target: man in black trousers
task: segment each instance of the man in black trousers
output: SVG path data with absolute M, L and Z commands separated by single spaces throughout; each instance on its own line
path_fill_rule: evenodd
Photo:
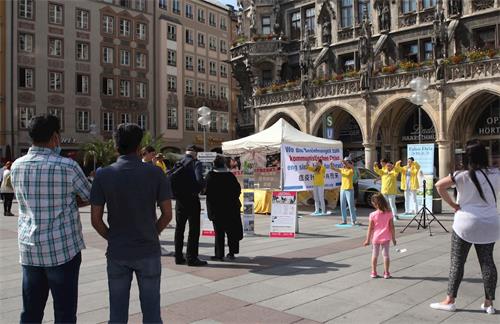
M 176 264 L 185 264 L 187 260 L 188 266 L 203 266 L 208 263 L 199 259 L 198 254 L 200 230 L 200 200 L 198 195 L 205 188 L 205 182 L 203 176 L 203 172 L 202 163 L 197 160 L 197 148 L 192 145 L 187 147 L 185 156 L 180 162 L 186 169 L 186 173 L 188 177 L 193 177 L 193 181 L 188 181 L 190 184 L 189 192 L 176 197 L 176 203 L 175 207 L 176 215 L 175 242 L 175 260 Z M 186 222 L 189 222 L 189 232 L 187 244 L 186 259 L 183 254 L 184 236 Z

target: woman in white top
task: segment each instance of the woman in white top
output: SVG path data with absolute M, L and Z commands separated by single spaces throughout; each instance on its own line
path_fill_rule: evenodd
M 0 188 L 0 192 L 2 195 L 4 202 L 4 216 L 15 216 L 11 211 L 14 194 L 14 189 L 13 189 L 10 175 L 11 163 L 9 160 L 5 165 L 3 173 L 2 182 Z
M 453 176 L 445 177 L 436 183 L 437 191 L 441 196 L 455 211 L 451 248 L 451 264 L 448 287 L 448 296 L 440 303 L 430 304 L 431 308 L 448 311 L 456 311 L 455 301 L 460 283 L 464 273 L 464 265 L 470 248 L 474 243 L 480 265 L 484 284 L 485 300 L 480 308 L 489 314 L 495 314 L 493 303 L 497 281 L 497 271 L 493 257 L 493 251 L 495 242 L 500 239 L 500 217 L 496 205 L 497 194 L 500 189 L 500 171 L 488 168 L 488 157 L 485 147 L 477 140 L 472 140 L 467 143 L 464 164 L 469 171 L 456 172 Z M 455 184 L 458 194 L 455 203 L 446 190 Z

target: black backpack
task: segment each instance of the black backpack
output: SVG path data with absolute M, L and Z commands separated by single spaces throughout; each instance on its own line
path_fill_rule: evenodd
M 194 160 L 189 160 L 187 161 L 179 161 L 175 163 L 173 168 L 167 173 L 171 187 L 174 198 L 180 198 L 184 197 L 191 196 L 198 193 L 198 185 L 192 164 L 194 163 Z

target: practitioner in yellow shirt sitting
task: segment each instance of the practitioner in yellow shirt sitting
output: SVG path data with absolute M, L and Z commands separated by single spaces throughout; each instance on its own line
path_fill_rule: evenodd
M 374 170 L 381 178 L 382 183 L 381 186 L 381 192 L 389 203 L 394 219 L 394 220 L 398 220 L 396 203 L 397 187 L 397 177 L 399 172 L 394 167 L 392 162 L 388 161 L 385 166 L 385 168 L 380 169 L 377 162 L 374 163 Z
M 356 209 L 354 201 L 354 189 L 353 182 L 354 170 L 354 166 L 350 157 L 346 157 L 342 162 L 343 164 L 343 168 L 337 168 L 331 163 L 331 169 L 337 172 L 341 175 L 340 205 L 342 218 L 342 224 L 347 224 L 347 218 L 346 201 L 349 208 L 352 225 L 357 225 L 357 216 Z
M 415 162 L 413 157 L 410 157 L 407 162 L 406 166 L 401 167 L 401 161 L 397 161 L 395 168 L 398 172 L 401 172 L 401 188 L 404 192 L 405 202 L 405 214 L 414 214 L 418 211 L 417 196 L 417 191 L 419 188 L 418 174 L 420 170 L 420 165 L 416 162 Z
M 308 161 L 306 168 L 308 171 L 313 172 L 313 193 L 315 204 L 315 211 L 312 215 L 319 215 L 327 213 L 325 204 L 324 193 L 324 186 L 325 180 L 326 168 L 323 164 L 320 158 L 314 166 L 310 166 Z

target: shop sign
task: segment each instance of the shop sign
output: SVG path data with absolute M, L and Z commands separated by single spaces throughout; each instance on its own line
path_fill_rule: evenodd
M 485 119 L 483 123 L 478 125 L 477 130 L 477 134 L 480 135 L 484 136 L 491 135 L 500 135 L 500 116 L 490 116 Z
M 419 139 L 419 125 L 414 125 L 412 131 L 408 134 L 402 136 L 401 139 L 402 142 L 417 142 Z M 428 128 L 422 128 L 421 135 L 421 140 L 424 141 L 433 141 L 436 139 L 435 134 L 435 130 L 433 126 L 432 126 Z
M 323 137 L 329 139 L 333 139 L 334 137 L 333 118 L 333 116 L 332 115 L 328 115 L 324 118 L 323 122 L 323 126 L 324 132 Z
M 61 140 L 61 144 L 77 144 L 77 140 L 75 138 L 69 137 L 62 137 Z

